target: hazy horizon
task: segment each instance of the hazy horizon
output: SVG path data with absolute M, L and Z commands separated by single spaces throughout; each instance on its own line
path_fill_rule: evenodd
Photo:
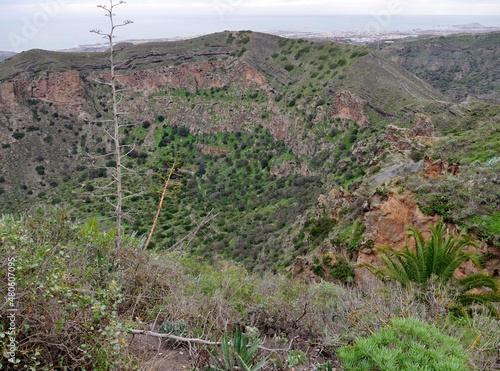
M 246 29 L 263 32 L 276 30 L 293 31 L 343 31 L 371 29 L 374 23 L 377 29 L 394 31 L 408 23 L 432 28 L 450 26 L 450 21 L 461 24 L 476 22 L 488 27 L 500 27 L 500 2 L 496 0 L 475 1 L 471 0 L 422 0 L 412 3 L 395 0 L 353 0 L 349 2 L 332 0 L 266 0 L 143 0 L 131 0 L 115 9 L 118 23 L 130 18 L 134 23 L 117 30 L 118 40 L 174 38 L 179 37 L 191 37 L 226 30 L 239 30 Z M 88 31 L 97 28 L 107 31 L 108 26 L 104 11 L 96 6 L 100 3 L 109 4 L 106 0 L 99 0 L 94 4 L 77 0 L 2 0 L 0 7 L 0 50 L 18 52 L 34 48 L 57 50 L 72 48 L 78 45 L 98 44 L 103 41 L 96 35 Z M 322 21 L 321 17 L 331 17 L 332 22 Z M 455 13 L 446 15 L 440 13 Z

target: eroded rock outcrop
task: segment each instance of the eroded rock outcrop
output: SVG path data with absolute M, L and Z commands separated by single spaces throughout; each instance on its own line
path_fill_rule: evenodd
M 7 108 L 28 99 L 35 99 L 46 100 L 62 107 L 78 107 L 82 105 L 86 102 L 86 95 L 83 81 L 77 71 L 65 71 L 61 72 L 48 73 L 34 80 L 24 77 L 14 81 L 5 83 L 0 86 L 0 108 Z
M 437 133 L 433 123 L 431 117 L 423 113 L 417 112 L 414 118 L 414 122 L 411 130 L 410 131 L 410 138 L 421 137 L 436 137 Z
M 339 220 L 344 212 L 352 207 L 356 197 L 352 195 L 347 191 L 341 188 L 342 189 L 332 189 L 328 194 L 324 195 L 320 195 L 318 198 L 318 214 L 322 215 L 326 214 L 331 219 Z
M 429 227 L 434 225 L 440 220 L 438 216 L 429 217 L 422 213 L 415 202 L 413 193 L 406 191 L 400 194 L 392 190 L 385 196 L 375 193 L 370 199 L 369 204 L 363 218 L 363 222 L 366 228 L 364 236 L 366 241 L 370 241 L 369 245 L 375 248 L 379 246 L 391 246 L 396 249 L 401 249 L 408 242 L 407 237 L 407 227 L 414 226 L 421 230 L 426 238 L 429 233 Z M 381 261 L 372 248 L 361 249 L 357 260 L 357 264 L 369 264 L 380 265 Z M 355 283 L 359 285 L 369 284 L 377 279 L 370 273 L 366 267 L 356 268 Z
M 313 175 L 306 164 L 301 162 L 293 161 L 288 161 L 290 162 L 285 162 L 276 167 L 272 169 L 271 174 L 279 178 L 281 177 L 288 176 L 293 174 L 297 174 L 303 176 L 309 176 Z
M 203 61 L 197 62 L 184 63 L 179 65 L 164 67 L 142 71 L 132 71 L 129 73 L 118 76 L 118 82 L 128 89 L 142 92 L 147 96 L 158 91 L 159 87 L 182 88 L 192 93 L 195 93 L 200 90 L 236 85 L 244 89 L 255 87 L 262 88 L 266 86 L 267 82 L 265 77 L 257 70 L 245 62 L 231 63 L 223 61 Z
M 431 144 L 434 139 L 437 135 L 437 133 L 430 117 L 422 113 L 417 112 L 414 117 L 414 121 L 411 129 L 399 127 L 395 125 L 389 125 L 386 127 L 386 131 L 384 135 L 384 140 L 401 150 L 416 149 L 425 149 L 427 145 Z
M 364 109 L 367 103 L 366 101 L 355 94 L 351 92 L 347 91 L 341 91 L 335 98 L 329 111 L 328 115 L 332 118 L 349 119 L 354 121 L 360 126 L 369 126 L 369 122 L 364 112 Z
M 454 175 L 458 174 L 460 170 L 460 167 L 458 163 L 449 163 L 442 160 L 443 159 L 433 160 L 427 156 L 424 157 L 425 167 L 423 173 L 424 178 L 436 178 L 440 177 L 445 174 L 449 174 Z

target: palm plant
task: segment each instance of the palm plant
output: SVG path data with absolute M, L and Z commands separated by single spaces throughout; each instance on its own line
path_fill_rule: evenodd
M 498 316 L 498 310 L 490 303 L 500 301 L 499 284 L 494 278 L 482 273 L 474 274 L 459 280 L 454 280 L 453 273 L 464 261 L 471 260 L 477 267 L 480 263 L 480 255 L 475 251 L 464 251 L 469 246 L 477 247 L 476 243 L 462 232 L 455 236 L 446 232 L 446 225 L 441 221 L 435 226 L 430 228 L 432 234 L 427 241 L 416 227 L 409 227 L 407 235 L 413 239 L 415 246 L 414 251 L 407 245 L 400 251 L 388 246 L 379 248 L 380 256 L 384 264 L 381 268 L 370 265 L 366 265 L 372 272 L 383 279 L 390 279 L 398 281 L 406 288 L 411 282 L 419 284 L 426 284 L 433 277 L 442 282 L 455 281 L 458 286 L 458 293 L 457 300 L 461 305 L 468 306 L 474 304 L 485 304 L 490 311 Z M 492 291 L 481 293 L 471 293 L 471 289 L 488 288 Z

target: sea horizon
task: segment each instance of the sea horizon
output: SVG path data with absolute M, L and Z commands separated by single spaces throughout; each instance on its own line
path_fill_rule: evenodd
M 138 19 L 132 24 L 119 30 L 116 41 L 188 38 L 229 30 L 233 31 L 246 30 L 271 33 L 279 31 L 290 32 L 344 32 L 355 31 L 376 33 L 381 32 L 409 32 L 413 30 L 427 30 L 438 31 L 453 30 L 454 26 L 478 23 L 485 27 L 500 28 L 500 17 L 484 15 L 402 15 L 396 14 L 374 15 L 343 14 L 323 15 L 234 15 L 230 14 L 220 15 L 215 14 L 211 16 L 193 16 L 151 17 L 145 22 Z M 50 24 L 26 45 L 22 50 L 34 48 L 53 50 L 63 50 L 78 46 L 99 44 L 102 40 L 88 32 L 92 27 L 93 21 L 88 19 L 80 23 L 68 22 L 67 28 L 75 31 L 70 33 L 62 33 L 58 31 L 65 24 Z M 6 49 L 0 48 L 3 51 L 12 51 L 12 48 Z

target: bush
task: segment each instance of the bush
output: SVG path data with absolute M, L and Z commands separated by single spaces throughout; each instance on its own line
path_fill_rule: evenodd
M 460 345 L 457 339 L 443 334 L 435 327 L 413 318 L 398 318 L 393 320 L 391 326 L 384 328 L 367 338 L 358 338 L 353 346 L 345 346 L 338 349 L 337 354 L 342 361 L 344 370 L 415 370 L 419 369 L 434 370 L 467 370 L 467 357 L 465 351 Z
M 340 58 L 337 62 L 337 63 L 339 66 L 343 66 L 347 64 L 347 60 L 344 58 Z
M 18 140 L 19 140 L 23 138 L 25 136 L 24 133 L 16 132 L 11 136 L 15 139 Z
M 43 166 L 37 166 L 35 169 L 39 175 L 45 175 L 45 167 Z
M 349 284 L 353 282 L 355 274 L 354 267 L 342 256 L 337 256 L 337 261 L 331 265 L 332 269 L 329 273 L 331 277 L 340 281 L 345 284 Z

